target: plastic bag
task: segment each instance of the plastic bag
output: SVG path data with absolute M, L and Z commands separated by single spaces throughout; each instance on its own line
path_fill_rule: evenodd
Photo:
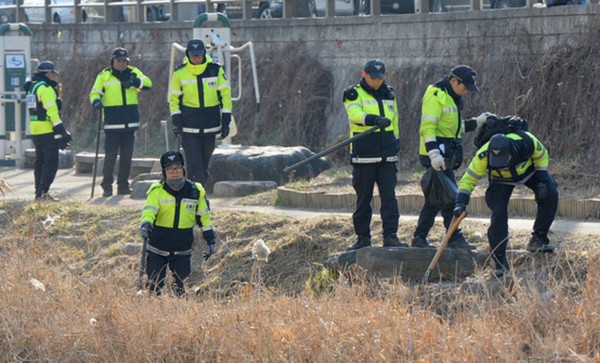
M 431 204 L 441 209 L 443 209 L 454 206 L 458 188 L 456 182 L 442 171 L 436 171 L 432 168 L 428 168 L 421 179 L 421 186 L 426 200 Z

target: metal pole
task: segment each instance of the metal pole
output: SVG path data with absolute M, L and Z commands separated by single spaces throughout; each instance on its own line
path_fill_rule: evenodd
M 144 237 L 141 252 L 140 268 L 138 274 L 137 283 L 137 287 L 140 291 L 143 287 L 143 276 L 145 272 L 146 264 L 146 250 L 148 239 Z
M 102 114 L 102 109 L 98 110 L 98 125 L 97 134 L 96 145 L 94 161 L 93 170 L 93 178 L 92 183 L 91 194 L 90 198 L 91 200 L 94 196 L 95 185 L 97 170 L 97 166 L 99 151 L 100 138 L 101 134 Z
M 363 132 L 343 141 L 328 148 L 310 157 L 283 169 L 284 172 L 287 173 L 301 166 L 319 158 L 332 152 L 350 143 L 370 134 L 380 128 L 380 126 L 373 126 L 373 127 Z

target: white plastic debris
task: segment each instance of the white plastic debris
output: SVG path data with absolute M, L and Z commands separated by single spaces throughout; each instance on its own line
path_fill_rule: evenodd
M 262 239 L 257 239 L 254 243 L 252 250 L 252 258 L 258 261 L 263 261 L 268 262 L 268 257 L 271 251 L 270 250 L 266 245 Z
M 38 280 L 34 278 L 31 278 L 29 281 L 32 286 L 37 290 L 46 291 L 45 286 L 43 283 Z

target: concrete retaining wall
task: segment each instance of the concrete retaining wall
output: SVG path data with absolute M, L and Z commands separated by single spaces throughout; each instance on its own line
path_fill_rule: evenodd
M 412 14 L 376 16 L 258 20 L 232 20 L 232 42 L 236 47 L 247 41 L 252 41 L 257 51 L 278 49 L 287 43 L 292 42 L 319 59 L 323 66 L 333 73 L 334 90 L 332 97 L 332 108 L 328 121 L 330 135 L 339 135 L 345 127 L 343 109 L 339 100 L 342 90 L 359 79 L 360 71 L 366 60 L 376 57 L 385 60 L 389 72 L 409 66 L 420 71 L 425 66 L 439 66 L 446 70 L 458 63 L 475 64 L 480 71 L 490 64 L 515 66 L 522 57 L 542 54 L 560 42 L 572 40 L 598 19 L 600 7 L 597 3 L 579 6 L 562 6 L 551 8 L 520 8 L 435 14 Z M 32 53 L 34 57 L 43 58 L 50 53 L 60 69 L 72 57 L 95 59 L 100 54 L 108 56 L 115 45 L 123 45 L 129 49 L 133 63 L 142 58 L 148 60 L 167 60 L 171 42 L 184 43 L 192 37 L 192 21 L 156 23 L 60 24 L 35 24 L 30 26 L 32 31 Z M 406 82 L 415 81 L 413 77 L 427 77 L 426 83 L 436 79 L 441 75 L 441 68 L 438 74 L 406 74 Z M 485 87 L 486 73 L 481 71 L 480 83 Z M 408 97 L 420 97 L 422 91 L 418 90 Z M 88 72 L 98 72 L 95 64 Z M 416 100 L 409 100 L 410 104 L 417 104 Z

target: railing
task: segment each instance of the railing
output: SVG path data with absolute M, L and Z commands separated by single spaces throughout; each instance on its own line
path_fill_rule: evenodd
M 10 22 L 27 22 L 26 9 L 44 8 L 44 22 L 49 23 L 53 21 L 53 8 L 75 8 L 74 23 L 84 23 L 83 12 L 85 8 L 88 19 L 98 19 L 103 22 L 131 21 L 140 22 L 162 20 L 170 20 L 175 21 L 184 20 L 179 6 L 204 4 L 205 12 L 215 12 L 218 4 L 240 4 L 242 11 L 242 19 L 252 19 L 252 4 L 258 4 L 258 0 L 143 0 L 110 2 L 109 0 L 94 2 L 75 0 L 71 3 L 52 4 L 50 0 L 41 0 L 36 4 L 24 4 L 22 0 L 18 0 L 16 4 L 0 5 L 0 11 L 14 10 Z M 430 0 L 414 0 L 415 13 L 430 13 Z M 325 0 L 325 17 L 335 16 L 335 0 Z M 381 15 L 381 0 L 370 0 L 370 15 Z M 470 0 L 470 10 L 483 10 L 483 0 Z M 286 0 L 276 1 L 282 3 L 282 18 L 292 17 L 286 5 Z M 119 13 L 112 10 L 122 8 L 121 15 L 127 11 L 127 19 L 121 18 Z M 539 0 L 525 0 L 526 7 L 532 6 Z M 166 16 L 167 7 L 170 11 L 170 16 Z

